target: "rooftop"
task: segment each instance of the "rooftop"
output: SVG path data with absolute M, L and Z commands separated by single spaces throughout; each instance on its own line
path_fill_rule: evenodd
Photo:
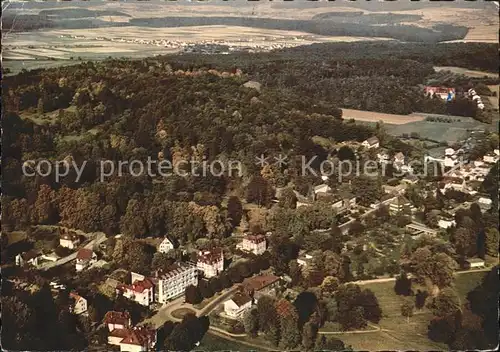
M 104 323 L 109 324 L 120 324 L 126 326 L 128 326 L 130 321 L 130 315 L 128 312 L 108 311 L 105 315 L 103 321 Z
M 240 307 L 247 303 L 251 301 L 252 299 L 249 295 L 243 292 L 238 292 L 233 296 L 231 300 L 239 307 Z
M 78 251 L 76 259 L 83 260 L 90 260 L 92 257 L 94 253 L 91 249 L 83 248 Z

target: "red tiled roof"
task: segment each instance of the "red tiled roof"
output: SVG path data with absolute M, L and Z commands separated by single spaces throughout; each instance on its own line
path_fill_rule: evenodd
M 265 236 L 261 235 L 249 235 L 245 238 L 249 241 L 253 243 L 260 243 L 264 241 L 265 241 Z
M 243 292 L 238 292 L 232 297 L 232 301 L 239 307 L 240 307 L 247 303 L 251 301 L 252 299 L 249 295 Z
M 149 346 L 154 340 L 155 342 L 155 337 L 156 331 L 151 329 L 145 328 L 141 328 L 137 327 L 132 329 L 128 329 L 128 333 L 126 337 L 119 343 L 124 344 L 129 344 L 141 346 Z
M 115 337 L 119 337 L 123 339 L 127 337 L 129 333 L 129 329 L 115 329 L 109 333 L 109 336 Z
M 121 285 L 117 288 L 120 288 L 135 291 L 133 292 L 141 293 L 145 290 L 147 289 L 151 289 L 153 287 L 153 283 L 148 279 L 145 279 L 141 281 L 137 280 L 131 285 Z
M 105 314 L 103 321 L 107 324 L 118 324 L 126 326 L 128 326 L 130 321 L 130 314 L 127 312 L 110 311 Z
M 245 290 L 248 291 L 258 291 L 274 283 L 279 280 L 279 277 L 272 275 L 260 275 L 255 277 L 247 278 L 245 279 L 242 284 Z
M 82 260 L 89 260 L 92 258 L 93 252 L 91 249 L 83 248 L 79 250 L 76 258 Z
M 203 262 L 207 264 L 212 264 L 218 262 L 223 259 L 223 252 L 221 248 L 215 248 L 208 251 L 200 251 L 198 254 L 197 259 L 199 262 Z

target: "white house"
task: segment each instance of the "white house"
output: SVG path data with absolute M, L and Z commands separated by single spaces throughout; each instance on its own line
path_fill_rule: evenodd
M 104 325 L 105 323 L 107 327 L 110 332 L 117 329 L 128 329 L 131 325 L 131 318 L 129 313 L 127 312 L 108 311 L 105 315 L 103 319 Z
M 265 252 L 266 250 L 266 240 L 265 236 L 261 235 L 248 235 L 243 239 L 241 243 L 237 245 L 237 248 L 241 249 L 241 250 L 254 253 L 255 255 L 259 255 Z
M 236 319 L 240 320 L 246 311 L 251 308 L 252 304 L 252 298 L 247 294 L 243 292 L 237 292 L 231 299 L 224 302 L 224 312 L 229 318 Z
M 88 304 L 86 299 L 74 292 L 71 292 L 69 296 L 72 301 L 72 303 L 70 306 L 70 312 L 77 315 L 83 314 L 85 315 L 87 314 Z
M 389 161 L 389 154 L 386 152 L 381 152 L 377 154 L 377 158 L 379 163 L 388 163 Z
M 166 237 L 165 237 L 158 247 L 158 252 L 162 253 L 166 253 L 174 249 L 174 247 L 171 241 Z
M 495 163 L 498 161 L 498 155 L 495 154 L 495 153 L 491 153 L 483 156 L 483 161 L 486 163 L 494 164 Z
M 327 193 L 331 191 L 331 187 L 326 184 L 321 184 L 314 187 L 314 192 L 315 194 L 322 193 Z
M 439 228 L 446 229 L 456 225 L 456 224 L 455 220 L 451 219 L 440 219 L 438 222 L 438 224 Z
M 165 303 L 169 300 L 184 294 L 186 288 L 190 285 L 194 286 L 198 285 L 198 279 L 197 268 L 193 265 L 181 263 L 179 264 L 175 264 L 166 271 L 160 271 L 156 272 L 156 277 L 152 279 L 155 289 L 154 297 L 157 302 L 161 303 Z
M 39 263 L 40 253 L 34 249 L 27 252 L 21 253 L 19 254 L 15 257 L 16 265 L 21 266 L 25 266 L 23 265 L 28 264 L 36 267 Z
M 479 258 L 471 258 L 464 261 L 466 262 L 466 266 L 470 269 L 477 268 L 481 268 L 485 267 L 485 262 L 483 259 Z
M 389 210 L 391 214 L 396 214 L 405 210 L 405 209 L 409 209 L 412 213 L 416 211 L 416 209 L 410 201 L 403 195 L 398 195 L 395 199 L 389 202 Z
M 70 249 L 74 249 L 77 248 L 80 243 L 80 240 L 78 235 L 65 229 L 62 229 L 60 235 L 60 246 L 65 247 Z
M 124 284 L 117 286 L 116 290 L 124 295 L 123 296 L 136 302 L 144 306 L 149 306 L 154 300 L 154 286 L 152 281 L 142 275 L 135 273 L 131 273 L 131 285 L 126 285 Z
M 486 209 L 490 209 L 492 205 L 492 200 L 489 198 L 484 197 L 480 197 L 478 200 L 478 204 L 481 208 Z
M 77 272 L 81 271 L 87 268 L 97 262 L 97 256 L 95 252 L 93 250 L 85 248 L 83 248 L 78 251 L 76 258 L 76 261 L 75 268 Z
M 372 136 L 374 137 L 371 137 L 361 143 L 362 146 L 368 149 L 377 148 L 379 148 L 380 144 L 379 140 L 376 136 Z
M 298 257 L 297 260 L 296 260 L 300 267 L 306 267 L 308 264 L 313 258 L 310 254 L 304 253 Z
M 393 160 L 393 165 L 397 168 L 399 168 L 405 164 L 405 157 L 403 153 L 401 152 L 399 152 L 395 154 Z
M 224 257 L 223 252 L 221 248 L 214 248 L 214 249 L 202 251 L 199 252 L 197 258 L 197 267 L 203 274 L 207 278 L 213 277 L 219 275 L 224 269 Z

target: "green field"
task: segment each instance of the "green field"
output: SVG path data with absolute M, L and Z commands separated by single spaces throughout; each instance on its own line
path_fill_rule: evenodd
M 227 350 L 236 351 L 241 351 L 239 352 L 248 351 L 256 351 L 248 346 L 224 339 L 214 335 L 208 332 L 203 338 L 200 344 L 194 351 L 229 351 Z
M 356 350 L 446 350 L 448 346 L 441 344 L 435 343 L 427 338 L 427 326 L 429 321 L 432 317 L 432 313 L 425 308 L 420 311 L 415 311 L 414 316 L 410 318 L 409 324 L 405 318 L 401 316 L 400 308 L 404 298 L 394 293 L 394 282 L 383 282 L 363 285 L 362 288 L 367 288 L 372 290 L 377 297 L 383 313 L 383 317 L 379 324 L 381 331 L 355 334 L 345 334 L 333 335 L 344 341 L 345 345 L 350 345 Z M 487 272 L 468 272 L 456 275 L 455 282 L 455 288 L 462 301 L 465 302 L 467 293 L 477 286 Z

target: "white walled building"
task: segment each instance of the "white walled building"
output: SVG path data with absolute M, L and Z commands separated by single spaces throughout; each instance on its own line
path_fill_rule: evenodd
M 158 247 L 158 252 L 162 253 L 166 253 L 174 249 L 174 247 L 171 241 L 166 237 L 165 237 Z
M 74 249 L 77 248 L 80 243 L 80 240 L 78 235 L 65 229 L 61 230 L 60 239 L 60 246 L 65 247 L 70 249 Z
M 252 304 L 252 298 L 247 294 L 243 292 L 238 292 L 230 299 L 224 302 L 224 313 L 230 318 L 240 320 L 243 316 L 246 311 L 251 308 Z
M 362 146 L 368 149 L 377 148 L 379 148 L 380 144 L 379 140 L 376 136 L 372 136 L 374 137 L 371 137 L 361 143 Z
M 83 314 L 87 314 L 88 305 L 87 300 L 76 293 L 72 292 L 71 292 L 69 296 L 72 301 L 72 303 L 70 306 L 70 312 L 77 315 Z
M 163 272 L 160 271 L 156 273 L 156 277 L 152 280 L 155 286 L 154 295 L 156 301 L 160 303 L 164 303 L 171 299 L 184 294 L 186 287 L 190 285 L 196 286 L 198 282 L 197 268 L 193 265 L 185 264 L 176 264 L 167 271 Z
M 97 260 L 97 256 L 95 252 L 93 250 L 85 248 L 83 248 L 79 250 L 77 254 L 75 268 L 77 272 L 81 271 L 89 267 L 94 264 Z
M 224 269 L 224 257 L 223 252 L 221 248 L 215 248 L 210 250 L 200 251 L 197 258 L 197 268 L 203 273 L 204 277 L 209 278 L 219 275 Z
M 245 237 L 241 243 L 237 245 L 237 248 L 241 249 L 241 250 L 254 253 L 255 255 L 259 255 L 265 252 L 266 250 L 267 245 L 266 244 L 266 240 L 265 236 L 261 235 L 249 235 Z
M 154 300 L 154 286 L 151 280 L 142 275 L 135 273 L 131 273 L 131 285 L 120 285 L 116 287 L 117 291 L 122 293 L 124 297 L 132 300 L 144 306 L 149 306 Z

